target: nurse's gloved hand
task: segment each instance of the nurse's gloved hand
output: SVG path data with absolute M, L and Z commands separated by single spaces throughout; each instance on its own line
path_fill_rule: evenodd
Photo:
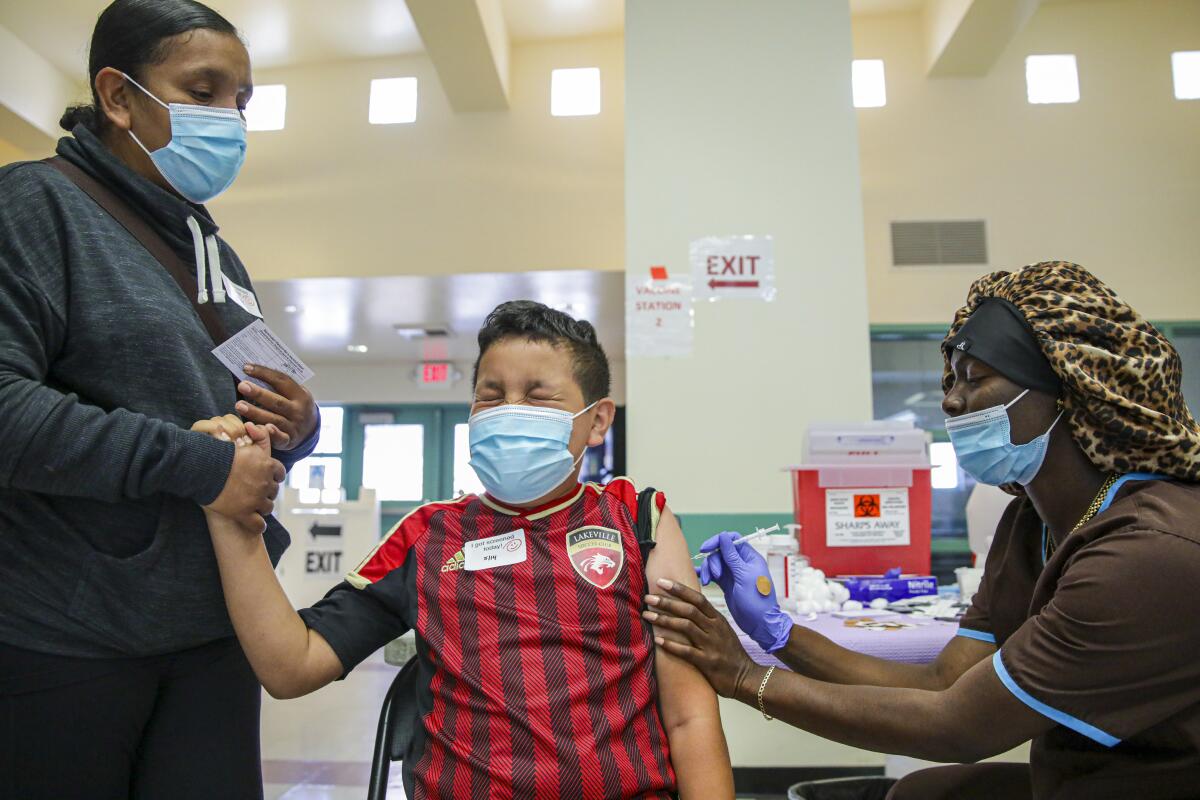
M 701 544 L 701 551 L 714 550 L 696 570 L 702 585 L 716 581 L 724 593 L 728 607 L 737 625 L 768 653 L 773 653 L 787 643 L 793 623 L 792 619 L 779 608 L 766 560 L 749 543 L 733 544 L 740 534 L 734 532 L 723 532 Z

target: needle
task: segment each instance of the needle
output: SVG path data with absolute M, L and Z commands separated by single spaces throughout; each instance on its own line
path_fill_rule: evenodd
M 736 539 L 733 543 L 735 545 L 754 540 L 764 535 L 775 532 L 780 530 L 780 525 L 776 524 L 768 528 L 756 528 L 755 532 Z M 699 560 L 711 554 L 713 551 L 702 551 L 694 556 L 692 560 Z

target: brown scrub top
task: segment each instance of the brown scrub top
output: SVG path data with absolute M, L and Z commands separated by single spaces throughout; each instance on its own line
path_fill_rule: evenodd
M 1058 724 L 1032 741 L 1031 766 L 1034 793 L 1037 798 L 1200 798 L 1200 486 L 1144 474 L 1124 475 L 1109 492 L 1106 504 L 1092 520 L 1064 540 L 1047 563 L 1043 563 L 1044 526 L 1028 497 L 1015 500 L 1004 513 L 986 562 L 983 581 L 960 626 L 959 634 L 998 645 L 991 664 L 1005 687 L 1022 702 Z

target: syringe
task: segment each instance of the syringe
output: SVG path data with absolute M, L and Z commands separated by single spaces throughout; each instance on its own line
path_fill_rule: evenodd
M 768 528 L 756 528 L 755 532 L 738 538 L 732 543 L 735 545 L 754 540 L 764 535 L 775 532 L 780 531 L 780 525 L 776 524 Z M 693 560 L 699 560 L 711 554 L 714 551 L 703 551 L 693 556 Z

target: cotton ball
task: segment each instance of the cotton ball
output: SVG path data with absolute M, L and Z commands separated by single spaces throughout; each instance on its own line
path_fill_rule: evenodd
M 818 569 L 814 569 L 813 572 L 814 574 L 819 580 L 824 581 L 826 580 L 826 576 L 824 572 Z
M 828 600 L 823 604 L 822 609 L 823 611 L 828 613 L 833 612 L 838 610 L 838 604 L 832 600 Z
M 805 599 L 799 601 L 797 605 L 797 613 L 803 615 L 814 613 L 816 610 L 814 603 L 810 600 Z
M 858 611 L 863 609 L 863 605 L 860 601 L 854 600 L 848 600 L 843 602 L 842 606 L 842 610 L 847 611 Z
M 875 598 L 870 602 L 870 606 L 872 609 L 879 610 L 886 609 L 888 605 L 888 602 L 886 598 Z

